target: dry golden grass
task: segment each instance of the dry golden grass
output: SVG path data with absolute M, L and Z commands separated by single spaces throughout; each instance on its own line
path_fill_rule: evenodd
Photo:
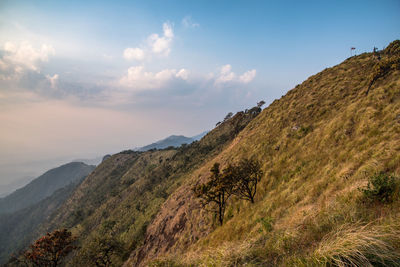
M 359 188 L 365 186 L 369 177 L 375 173 L 384 171 L 400 178 L 400 70 L 394 69 L 375 81 L 367 96 L 368 79 L 376 63 L 372 55 L 367 53 L 349 59 L 337 66 L 325 70 L 311 77 L 268 107 L 238 135 L 234 142 L 205 167 L 200 170 L 206 176 L 210 166 L 216 161 L 222 164 L 245 157 L 255 156 L 262 163 L 265 176 L 260 183 L 255 204 L 251 204 L 235 199 L 231 200 L 231 217 L 222 227 L 218 227 L 191 246 L 183 248 L 176 259 L 178 263 L 197 266 L 311 266 L 327 265 L 346 266 L 370 266 L 379 263 L 397 267 L 399 260 L 399 223 L 388 218 L 400 218 L 400 203 L 398 198 L 388 206 L 378 203 L 364 203 Z M 261 218 L 273 218 L 273 230 L 269 232 L 262 231 Z
M 319 265 L 325 266 L 330 265 L 342 267 L 349 266 L 358 266 L 363 267 L 380 265 L 383 266 L 400 266 L 400 225 L 396 224 L 392 225 L 384 225 L 372 226 L 371 224 L 363 225 L 359 223 L 342 225 L 338 230 L 328 235 L 323 239 L 313 255 L 315 262 Z

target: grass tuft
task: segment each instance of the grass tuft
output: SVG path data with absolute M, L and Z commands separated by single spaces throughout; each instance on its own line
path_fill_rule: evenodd
M 382 226 L 371 226 L 371 224 L 363 225 L 357 224 L 347 224 L 342 226 L 332 234 L 327 235 L 322 241 L 314 253 L 312 261 L 322 266 L 372 266 L 400 266 L 400 252 L 399 248 L 400 242 L 400 225 Z

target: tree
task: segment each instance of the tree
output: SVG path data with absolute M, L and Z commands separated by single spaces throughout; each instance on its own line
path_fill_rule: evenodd
M 230 119 L 231 117 L 232 119 L 233 113 L 231 112 L 229 112 L 225 117 L 223 121 L 226 121 Z
M 79 260 L 81 264 L 88 266 L 93 265 L 101 267 L 116 266 L 116 262 L 121 261 L 120 258 L 124 255 L 124 250 L 123 243 L 116 238 L 116 237 L 109 234 L 105 234 L 103 235 L 97 235 L 89 241 L 89 242 L 81 252 L 79 256 Z
M 73 265 L 86 266 L 96 266 L 101 267 L 118 266 L 122 266 L 123 262 L 122 258 L 126 255 L 125 254 L 124 243 L 116 236 L 117 234 L 114 228 L 116 222 L 112 220 L 104 220 L 99 228 L 99 232 L 87 238 L 75 260 Z
M 52 267 L 60 265 L 62 260 L 76 247 L 72 245 L 75 240 L 72 236 L 71 232 L 66 229 L 56 230 L 52 233 L 48 233 L 42 237 L 37 240 L 31 245 L 29 250 L 24 252 L 24 257 L 26 261 L 34 266 L 46 266 Z
M 257 191 L 257 184 L 261 179 L 263 175 L 261 168 L 261 164 L 257 161 L 253 159 L 241 159 L 238 164 L 234 165 L 229 164 L 227 168 L 224 171 L 224 176 L 229 180 L 231 185 L 230 190 L 231 190 L 231 194 L 235 195 L 241 199 L 248 200 L 252 203 L 254 203 L 254 198 Z
M 218 215 L 218 219 L 221 225 L 223 224 L 224 215 L 227 201 L 231 194 L 230 195 L 231 190 L 230 189 L 231 185 L 224 175 L 222 175 L 219 168 L 220 164 L 216 162 L 210 170 L 211 174 L 207 183 L 196 186 L 193 190 L 197 197 L 201 198 L 203 206 L 205 206 L 214 203 L 217 207 L 214 211 Z
M 197 197 L 201 198 L 201 201 L 204 207 L 210 204 L 214 204 L 217 206 L 213 210 L 218 216 L 219 221 L 222 226 L 223 222 L 226 207 L 227 201 L 231 195 L 236 195 L 238 198 L 250 201 L 252 203 L 254 203 L 254 198 L 257 191 L 257 185 L 263 175 L 261 168 L 261 164 L 257 161 L 253 159 L 242 159 L 235 165 L 230 164 L 221 172 L 219 163 L 215 163 L 211 169 L 211 175 L 205 184 L 197 185 L 193 189 Z
M 257 103 L 257 107 L 261 108 L 265 103 L 265 101 L 261 100 L 261 101 Z
M 260 107 L 256 106 L 257 107 L 254 107 L 249 110 L 248 109 L 248 114 L 254 115 L 258 115 L 262 110 Z

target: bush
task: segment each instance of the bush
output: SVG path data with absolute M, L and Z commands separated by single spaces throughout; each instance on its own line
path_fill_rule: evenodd
M 388 174 L 383 172 L 380 173 L 373 176 L 369 179 L 368 184 L 366 188 L 362 188 L 361 190 L 366 198 L 373 201 L 378 201 L 384 203 L 389 203 L 393 201 L 394 196 L 396 192 L 397 182 L 394 176 Z

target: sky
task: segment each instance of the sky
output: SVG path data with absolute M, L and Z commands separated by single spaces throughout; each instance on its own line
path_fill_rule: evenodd
M 77 158 L 92 158 L 145 145 L 173 134 L 193 136 L 210 129 L 228 113 L 246 109 L 263 99 L 268 104 L 315 73 L 339 63 L 350 56 L 350 47 L 356 47 L 356 53 L 369 52 L 375 46 L 381 49 L 400 36 L 400 0 L 367 1 L 232 1 L 152 1 L 73 1 L 40 1 L 0 0 L 0 185 L 26 176 L 39 174 L 47 169 Z

